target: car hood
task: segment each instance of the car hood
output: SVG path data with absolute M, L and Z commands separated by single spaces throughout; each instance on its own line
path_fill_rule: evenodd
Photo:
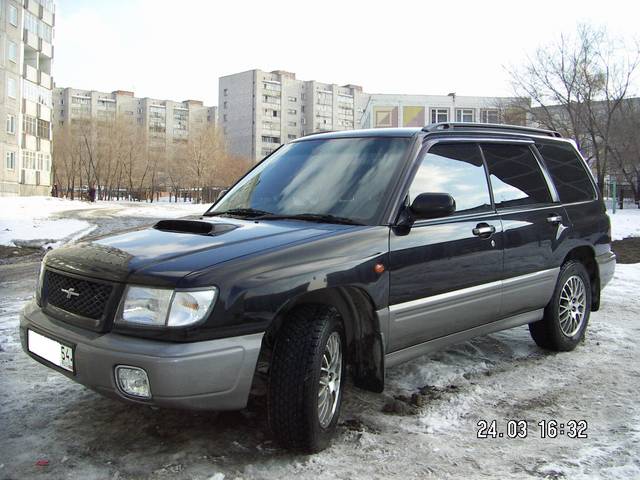
M 195 220 L 184 220 L 161 222 L 153 227 L 128 231 L 77 243 L 50 252 L 46 258 L 47 266 L 79 275 L 108 280 L 173 286 L 183 277 L 195 271 L 202 270 L 233 259 L 331 234 L 336 231 L 355 228 L 347 225 L 319 224 L 295 220 L 267 221 L 256 221 L 217 217 Z M 194 271 L 194 263 L 186 258 L 197 256 L 198 261 Z

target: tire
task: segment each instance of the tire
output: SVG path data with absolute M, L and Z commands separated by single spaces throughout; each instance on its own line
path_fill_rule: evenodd
M 572 351 L 584 337 L 590 315 L 592 298 L 590 277 L 584 265 L 577 261 L 571 260 L 562 265 L 552 298 L 544 311 L 544 316 L 542 320 L 529 324 L 530 334 L 538 346 L 553 351 Z
M 281 329 L 276 340 L 270 368 L 268 391 L 268 411 L 270 428 L 277 442 L 285 448 L 312 453 L 320 451 L 328 446 L 333 435 L 339 418 L 345 375 L 345 344 L 342 324 L 337 311 L 322 305 L 306 305 L 296 309 L 289 315 Z M 331 363 L 329 351 L 335 352 L 336 344 L 340 354 L 333 355 L 339 365 Z M 325 367 L 327 363 L 331 364 L 330 373 Z M 325 402 L 320 406 L 321 394 Z M 335 387 L 333 395 L 329 386 Z M 329 400 L 330 411 L 326 411 Z M 325 385 L 321 388 L 321 378 Z

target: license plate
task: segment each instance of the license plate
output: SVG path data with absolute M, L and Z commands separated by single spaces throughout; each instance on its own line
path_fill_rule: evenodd
M 72 372 L 74 371 L 73 364 L 73 351 L 71 347 L 62 344 L 52 339 L 28 329 L 28 348 L 30 352 L 65 370 Z

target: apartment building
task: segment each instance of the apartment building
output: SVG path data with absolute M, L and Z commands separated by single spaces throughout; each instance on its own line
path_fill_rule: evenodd
M 410 127 L 420 127 L 430 123 L 447 122 L 510 123 L 524 125 L 527 121 L 521 110 L 513 108 L 521 99 L 510 97 L 459 96 L 453 93 L 447 95 L 413 95 L 391 94 L 369 94 L 360 123 L 359 128 Z
M 55 22 L 55 6 L 53 0 L 5 0 L 0 2 L 0 92 L 0 116 L 5 122 L 5 128 L 0 128 L 0 196 L 33 195 L 45 195 L 49 193 L 51 181 L 51 125 L 52 91 L 51 65 L 53 58 L 53 34 Z
M 175 101 L 136 97 L 134 92 L 122 90 L 107 92 L 69 88 L 55 88 L 53 93 L 54 117 L 54 129 L 85 122 L 89 120 L 102 121 L 115 120 L 116 116 L 129 119 L 132 123 L 143 128 L 150 148 L 165 149 L 188 141 L 189 134 L 199 127 L 215 124 L 218 110 L 215 106 L 205 106 L 202 101 L 196 100 Z
M 307 81 L 296 79 L 295 73 L 279 70 L 268 72 L 255 69 L 226 76 L 219 78 L 219 124 L 222 128 L 231 153 L 248 158 L 259 160 L 270 153 L 283 143 L 314 132 L 342 130 L 357 128 L 367 98 L 360 86 L 325 83 L 312 80 Z

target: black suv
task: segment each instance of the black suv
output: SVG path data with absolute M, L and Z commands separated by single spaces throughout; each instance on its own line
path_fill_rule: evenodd
M 23 349 L 36 360 L 105 395 L 143 404 L 190 409 L 242 409 L 253 387 L 266 387 L 269 422 L 276 439 L 285 447 L 317 452 L 327 445 L 338 420 L 347 370 L 357 387 L 379 392 L 383 390 L 385 368 L 475 336 L 527 324 L 537 345 L 551 350 L 570 351 L 583 339 L 591 311 L 599 309 L 601 290 L 614 273 L 615 257 L 610 248 L 610 222 L 592 176 L 573 143 L 554 132 L 514 126 L 446 123 L 415 129 L 377 129 L 312 135 L 290 142 L 260 162 L 200 218 L 161 221 L 154 226 L 95 238 L 50 252 L 43 261 L 35 300 L 24 308 L 20 326 Z

